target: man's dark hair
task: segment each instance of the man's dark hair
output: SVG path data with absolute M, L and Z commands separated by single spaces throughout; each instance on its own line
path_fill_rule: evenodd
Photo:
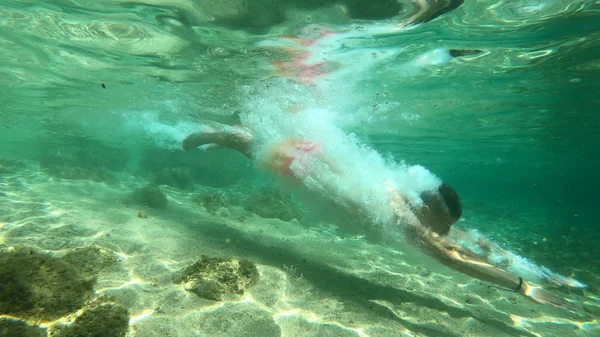
M 459 196 L 453 188 L 446 184 L 442 184 L 437 190 L 426 191 L 421 195 L 424 205 L 430 209 L 427 212 L 431 218 L 424 224 L 430 228 L 430 229 L 441 235 L 448 235 L 450 231 L 451 226 L 460 219 L 462 212 L 462 205 Z
M 442 197 L 448 209 L 450 215 L 457 220 L 461 218 L 462 212 L 462 204 L 460 199 L 456 191 L 450 186 L 444 183 L 439 187 L 438 191 Z

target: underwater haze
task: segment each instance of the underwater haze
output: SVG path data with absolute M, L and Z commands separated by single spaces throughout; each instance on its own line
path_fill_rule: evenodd
M 264 0 L 2 0 L 0 10 L 0 336 L 294 336 L 551 336 L 600 336 L 600 233 L 597 204 L 600 200 L 600 5 L 599 1 L 519 0 L 324 0 L 320 1 Z M 444 181 L 459 194 L 463 210 L 448 239 L 467 248 L 523 281 L 542 287 L 567 302 L 546 306 L 518 293 L 449 269 L 409 239 L 397 224 L 390 191 L 395 189 L 407 204 L 423 206 L 423 193 L 437 189 Z M 244 135 L 234 139 L 203 141 L 188 149 L 182 142 L 192 135 Z

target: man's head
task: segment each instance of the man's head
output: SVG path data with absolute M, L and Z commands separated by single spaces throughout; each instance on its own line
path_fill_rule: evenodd
M 453 188 L 446 184 L 442 184 L 437 190 L 427 191 L 421 194 L 423 205 L 418 215 L 420 220 L 429 228 L 440 235 L 447 235 L 449 232 L 452 225 L 460 219 L 462 212 L 462 205 L 459 196 Z

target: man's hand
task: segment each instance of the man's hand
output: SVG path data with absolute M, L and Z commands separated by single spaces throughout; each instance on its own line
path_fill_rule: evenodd
M 519 293 L 527 297 L 531 300 L 535 302 L 553 307 L 558 308 L 566 309 L 572 311 L 578 311 L 579 307 L 573 303 L 568 301 L 565 299 L 549 292 L 542 288 L 535 286 L 529 284 L 524 281 L 519 291 Z

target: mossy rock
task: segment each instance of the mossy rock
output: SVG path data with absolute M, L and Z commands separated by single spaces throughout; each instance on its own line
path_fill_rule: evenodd
M 57 328 L 53 336 L 60 337 L 124 337 L 127 333 L 129 325 L 129 315 L 128 310 L 118 305 L 112 304 L 102 304 L 94 307 L 86 308 L 80 316 L 76 318 L 75 322 L 69 326 Z
M 154 174 L 153 178 L 153 182 L 160 185 L 165 185 L 172 186 L 181 190 L 194 191 L 194 180 L 191 173 L 190 169 L 186 168 L 179 167 L 169 168 L 167 167 Z
M 4 174 L 13 173 L 20 168 L 24 168 L 25 166 L 22 161 L 7 159 L 0 159 L 0 174 Z
M 60 139 L 55 139 L 57 143 L 53 143 L 41 151 L 39 159 L 40 167 L 46 169 L 61 169 L 70 167 L 74 167 L 92 170 L 120 171 L 125 168 L 129 160 L 129 151 L 125 148 L 117 148 L 102 142 L 82 136 L 63 135 Z M 52 126 L 53 129 L 60 126 Z
M 61 168 L 54 168 L 46 169 L 45 172 L 55 177 L 63 179 L 74 180 L 89 180 L 97 182 L 115 182 L 116 180 L 113 175 L 108 172 L 101 169 L 91 169 L 80 167 L 72 167 L 66 166 Z
M 78 180 L 89 180 L 99 182 L 112 182 L 116 181 L 114 177 L 109 171 L 113 166 L 109 164 L 114 156 L 114 153 L 104 155 L 98 151 L 105 147 L 85 149 L 85 150 L 67 147 L 63 149 L 51 149 L 44 151 L 40 158 L 40 168 L 48 174 L 61 179 Z M 117 167 L 122 169 L 122 165 Z
M 149 184 L 149 185 L 135 190 L 130 197 L 130 201 L 137 204 L 142 205 L 148 206 L 152 208 L 158 208 L 156 209 L 165 208 L 168 204 L 168 200 L 166 195 L 158 186 L 153 184 Z
M 0 313 L 28 319 L 53 320 L 75 311 L 82 307 L 86 300 L 92 296 L 95 279 L 83 277 L 76 268 L 57 258 L 26 248 L 19 248 L 0 252 Z
M 257 283 L 259 278 L 259 274 L 255 264 L 249 260 L 227 259 L 214 257 L 210 257 L 203 255 L 200 260 L 185 269 L 174 278 L 175 283 L 184 283 L 185 288 L 201 297 L 212 300 L 220 300 L 229 293 L 233 294 L 242 295 L 247 288 Z
M 119 259 L 112 251 L 96 246 L 89 246 L 74 249 L 65 254 L 62 258 L 62 260 L 79 270 L 81 274 L 87 277 L 96 277 L 98 273 L 118 263 Z
M 277 218 L 284 221 L 288 221 L 295 218 L 298 219 L 302 217 L 302 214 L 292 203 L 290 195 L 286 195 L 275 189 L 269 188 L 262 188 L 249 197 L 244 205 L 244 209 L 248 211 L 256 214 L 264 218 Z
M 227 291 L 224 285 L 217 281 L 209 279 L 202 279 L 194 281 L 190 284 L 187 290 L 193 293 L 202 298 L 217 301 L 221 301 L 224 295 Z
M 193 200 L 198 204 L 206 209 L 209 213 L 213 214 L 217 212 L 220 208 L 229 206 L 229 201 L 227 197 L 223 194 L 211 193 L 200 195 Z
M 0 318 L 0 336 L 5 337 L 46 337 L 47 335 L 46 329 L 36 326 L 32 326 L 23 321 L 6 318 Z

